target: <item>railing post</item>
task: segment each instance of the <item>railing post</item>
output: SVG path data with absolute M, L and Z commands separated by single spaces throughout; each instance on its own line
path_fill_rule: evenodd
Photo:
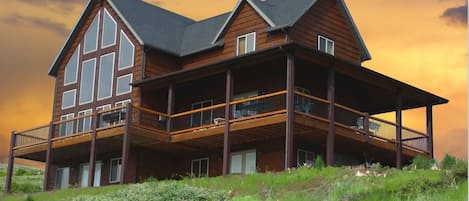
M 93 187 L 94 185 L 95 173 L 94 175 L 95 170 L 96 158 L 96 148 L 97 130 L 99 122 L 98 117 L 98 113 L 96 110 L 94 114 L 93 114 L 91 123 L 92 135 L 90 151 L 89 168 L 88 183 L 88 187 Z
M 175 95 L 174 90 L 174 84 L 171 83 L 168 88 L 167 107 L 167 113 L 169 116 L 167 117 L 166 126 L 166 130 L 168 133 L 171 132 L 172 126 L 172 120 L 171 115 L 173 114 L 174 110 L 174 99 Z
M 9 194 L 11 191 L 12 178 L 14 169 L 14 156 L 13 149 L 16 145 L 16 135 L 15 131 L 12 131 L 10 141 L 9 157 L 7 171 L 7 175 L 5 185 L 5 193 Z
M 369 124 L 370 123 L 369 118 L 370 117 L 369 113 L 365 113 L 363 120 L 363 129 L 365 130 L 366 136 L 366 142 L 369 142 L 370 141 L 370 137 Z
M 293 152 L 294 140 L 294 117 L 295 113 L 294 102 L 295 77 L 295 59 L 293 54 L 288 53 L 287 58 L 287 81 L 286 86 L 287 90 L 286 99 L 286 108 L 287 112 L 286 116 L 286 125 L 285 148 L 285 156 L 284 167 L 286 171 L 293 166 L 294 150 Z
M 130 137 L 129 128 L 132 121 L 131 116 L 132 118 L 132 104 L 128 102 L 126 116 L 126 120 L 124 128 L 123 142 L 122 153 L 122 165 L 120 179 L 120 184 L 126 184 L 125 179 L 127 175 L 129 153 L 130 143 Z
M 431 158 L 434 158 L 433 143 L 433 116 L 432 105 L 428 105 L 426 108 L 426 117 L 427 135 L 428 136 L 427 143 L 427 149 L 429 153 Z
M 229 171 L 231 161 L 230 158 L 231 145 L 230 138 L 230 123 L 229 123 L 231 115 L 231 107 L 230 103 L 232 99 L 233 93 L 233 78 L 231 69 L 228 69 L 226 73 L 226 83 L 225 106 L 224 135 L 223 156 L 223 176 L 227 176 L 228 175 L 230 170 Z
M 326 163 L 329 167 L 334 165 L 334 151 L 335 119 L 335 71 L 334 69 L 330 69 L 328 73 L 328 89 L 327 91 L 329 104 L 328 111 L 328 115 L 329 125 L 328 129 L 327 144 Z
M 52 158 L 52 139 L 54 135 L 54 132 L 55 126 L 53 122 L 50 122 L 47 143 L 46 159 L 45 166 L 44 178 L 43 189 L 44 191 L 48 191 L 49 189 L 49 185 L 50 173 Z
M 399 90 L 398 95 L 396 107 L 396 168 L 402 168 L 402 94 Z

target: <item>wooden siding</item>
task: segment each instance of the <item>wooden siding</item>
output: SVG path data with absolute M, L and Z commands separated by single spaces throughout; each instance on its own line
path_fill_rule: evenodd
M 175 56 L 174 56 L 154 50 L 151 50 L 146 53 L 145 70 L 145 78 L 149 78 L 165 74 L 179 70 L 180 70 L 181 66 L 180 58 Z
M 335 41 L 335 56 L 342 58 L 355 64 L 360 64 L 360 53 L 358 44 L 354 38 L 352 30 L 346 22 L 346 18 L 341 11 L 336 0 L 320 0 L 303 16 L 291 30 L 289 34 L 292 40 L 312 47 L 317 49 L 317 39 L 319 34 Z

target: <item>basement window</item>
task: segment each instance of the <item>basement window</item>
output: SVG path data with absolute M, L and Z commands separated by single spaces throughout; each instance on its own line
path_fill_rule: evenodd
M 237 37 L 237 56 L 247 54 L 247 53 L 255 51 L 256 47 L 256 33 L 254 32 L 248 34 L 240 36 Z
M 122 165 L 122 158 L 113 158 L 115 159 L 111 159 L 110 166 L 110 170 L 109 183 L 115 183 L 120 182 L 120 178 Z
M 306 165 L 313 165 L 314 161 L 314 154 L 315 153 L 311 152 L 305 150 L 299 149 L 297 151 L 297 167 L 303 166 Z
M 329 54 L 332 55 L 334 55 L 334 51 L 335 47 L 334 41 L 330 39 L 320 35 L 318 37 L 318 50 Z
M 69 183 L 70 169 L 69 167 L 64 167 L 62 168 L 57 168 L 56 172 L 55 183 L 55 188 L 58 189 L 66 189 L 69 187 Z
M 204 177 L 208 176 L 209 166 L 209 158 L 202 158 L 200 159 L 196 159 L 191 161 L 191 176 L 196 177 Z
M 256 150 L 250 150 L 246 151 L 239 152 L 233 153 L 231 153 L 231 164 L 230 173 L 233 174 L 251 174 L 256 172 Z

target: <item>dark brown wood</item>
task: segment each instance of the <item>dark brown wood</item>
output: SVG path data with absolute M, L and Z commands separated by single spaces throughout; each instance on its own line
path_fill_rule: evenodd
M 370 140 L 369 121 L 370 123 L 369 119 L 370 115 L 367 113 L 365 113 L 363 121 L 363 128 L 366 134 L 366 141 L 369 142 Z
M 132 105 L 130 102 L 127 106 L 126 117 L 124 129 L 123 143 L 122 148 L 122 161 L 121 159 L 122 165 L 120 179 L 120 184 L 125 184 L 127 176 L 129 164 L 129 159 L 130 139 L 130 135 L 129 128 L 131 124 L 132 120 Z
M 431 158 L 434 158 L 433 141 L 433 112 L 432 105 L 428 105 L 426 108 L 426 123 L 428 139 L 427 144 L 428 148 L 427 148 Z
M 174 84 L 170 84 L 168 88 L 168 92 L 167 107 L 167 113 L 168 115 L 172 115 L 174 112 L 174 99 L 175 95 L 174 88 Z M 173 118 L 167 117 L 166 131 L 169 132 L 171 132 L 172 126 L 172 119 Z
M 231 117 L 231 105 L 230 103 L 232 99 L 233 93 L 233 77 L 231 69 L 228 69 L 226 73 L 226 83 L 225 88 L 226 86 L 225 110 L 225 114 L 224 116 L 225 120 L 224 131 L 223 152 L 223 163 L 222 172 L 223 176 L 227 176 L 229 174 L 230 170 L 230 166 L 231 162 L 230 157 L 231 148 L 230 135 L 230 122 L 229 124 Z
M 15 131 L 12 131 L 10 140 L 10 145 L 9 154 L 7 172 L 5 186 L 5 193 L 9 194 L 10 192 L 11 194 L 11 189 L 12 179 L 14 167 L 14 161 L 13 148 L 15 147 L 16 143 L 16 135 Z
M 89 168 L 88 187 L 93 187 L 94 182 L 96 158 L 96 148 L 97 130 L 99 122 L 98 119 L 98 114 L 99 113 L 95 112 L 92 117 L 92 125 L 91 130 L 92 128 L 91 143 L 90 151 Z
M 55 126 L 53 122 L 50 122 L 48 137 L 47 144 L 46 158 L 45 167 L 44 178 L 43 189 L 44 191 L 48 191 L 49 189 L 49 183 L 51 167 L 52 159 L 52 139 L 54 136 L 54 132 Z
M 287 71 L 286 79 L 287 81 L 286 86 L 287 90 L 286 99 L 286 108 L 287 112 L 286 125 L 285 148 L 285 161 L 284 165 L 285 171 L 293 167 L 293 163 L 294 153 L 293 149 L 294 143 L 294 121 L 295 115 L 294 100 L 295 92 L 294 94 L 295 88 L 295 62 L 293 54 L 289 53 L 287 56 L 287 67 L 286 65 Z
M 329 167 L 334 165 L 334 144 L 335 126 L 334 121 L 335 123 L 335 73 L 334 69 L 330 69 L 328 73 L 328 85 L 327 94 L 329 103 L 328 110 L 328 117 L 329 123 L 327 139 L 326 158 L 326 163 Z
M 398 168 L 402 168 L 402 94 L 399 92 L 398 96 L 397 94 L 396 111 L 396 167 Z

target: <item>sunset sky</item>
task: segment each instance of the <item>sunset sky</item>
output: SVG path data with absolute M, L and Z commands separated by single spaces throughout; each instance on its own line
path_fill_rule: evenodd
M 467 43 L 467 1 L 460 0 L 345 0 L 372 56 L 372 60 L 362 64 L 366 67 L 441 96 L 450 100 L 449 104 L 434 107 L 435 149 L 436 157 L 441 159 L 444 153 L 450 153 L 460 158 L 467 158 L 467 67 L 468 50 Z M 47 75 L 48 69 L 85 6 L 86 0 L 11 0 L 2 2 L 0 9 L 0 78 L 0 111 L 3 118 L 0 122 L 0 161 L 6 162 L 10 138 L 11 130 L 21 130 L 47 124 L 51 119 L 53 96 L 54 79 Z M 236 0 L 149 0 L 147 1 L 197 20 L 204 19 L 230 10 L 236 5 Z M 425 125 L 425 110 L 404 111 L 404 125 L 424 131 Z

